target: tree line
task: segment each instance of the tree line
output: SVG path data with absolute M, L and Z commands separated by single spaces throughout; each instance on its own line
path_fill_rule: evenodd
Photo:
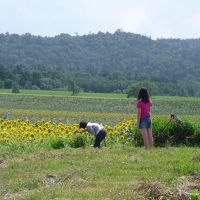
M 200 96 L 200 90 L 198 86 L 200 82 L 200 39 L 160 39 L 154 40 L 148 37 L 139 34 L 129 33 L 118 30 L 114 33 L 102 33 L 72 36 L 68 34 L 61 34 L 54 37 L 47 37 L 35 36 L 28 33 L 20 35 L 16 34 L 0 34 L 0 88 L 11 88 L 17 85 L 19 88 L 36 89 L 46 89 L 50 90 L 59 89 L 63 89 L 76 91 L 99 92 L 126 92 L 137 86 L 144 85 L 151 87 L 152 94 L 161 95 Z

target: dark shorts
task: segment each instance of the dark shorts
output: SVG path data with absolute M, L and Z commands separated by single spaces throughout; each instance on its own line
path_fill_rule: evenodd
M 152 121 L 150 116 L 146 116 L 148 117 L 144 117 L 140 119 L 139 127 L 140 129 L 145 128 L 151 128 L 152 126 Z

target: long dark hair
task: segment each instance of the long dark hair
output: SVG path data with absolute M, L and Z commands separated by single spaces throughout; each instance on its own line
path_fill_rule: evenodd
M 148 103 L 150 100 L 149 96 L 148 91 L 146 88 L 142 87 L 139 92 L 138 95 L 138 99 L 136 100 L 140 100 L 141 99 L 144 103 Z

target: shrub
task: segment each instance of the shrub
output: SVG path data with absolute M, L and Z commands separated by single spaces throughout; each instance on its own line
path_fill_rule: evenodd
M 55 149 L 59 149 L 64 148 L 65 144 L 64 140 L 61 138 L 55 138 L 51 140 L 50 143 L 52 148 Z
M 12 93 L 20 93 L 19 86 L 18 84 L 14 83 L 12 86 Z
M 200 133 L 195 133 L 195 134 L 191 142 L 192 144 L 196 145 L 200 145 Z
M 154 145 L 157 146 L 164 147 L 168 141 L 169 139 L 169 130 L 170 124 L 171 122 L 165 118 L 160 117 L 160 118 L 153 119 L 153 129 Z
M 143 146 L 144 144 L 142 136 L 139 130 L 137 129 L 135 129 L 134 140 L 134 145 L 137 146 Z
M 153 130 L 154 142 L 155 146 L 160 146 L 162 147 L 167 145 L 165 144 L 169 144 L 173 146 L 178 145 L 195 145 L 196 141 L 195 137 L 199 138 L 198 137 L 198 136 L 199 135 L 195 136 L 195 129 L 190 122 L 186 121 L 177 121 L 179 122 L 172 121 L 170 122 L 163 119 L 158 119 L 160 120 L 155 120 L 153 124 Z
M 180 121 L 177 123 L 173 122 L 172 125 L 169 130 L 170 143 L 176 145 L 182 144 L 189 145 L 193 145 L 194 140 L 193 142 L 192 138 L 194 138 L 195 129 L 194 128 L 190 122 L 186 121 Z
M 73 139 L 69 141 L 69 146 L 74 148 L 85 147 L 86 145 L 87 140 L 86 136 L 85 136 L 81 134 L 77 134 L 72 138 Z
M 143 141 L 142 136 L 138 128 L 137 129 L 135 124 L 133 124 L 131 129 L 130 130 L 126 132 L 125 137 L 125 141 L 128 143 L 130 143 L 134 145 L 135 146 L 141 146 L 143 145 Z

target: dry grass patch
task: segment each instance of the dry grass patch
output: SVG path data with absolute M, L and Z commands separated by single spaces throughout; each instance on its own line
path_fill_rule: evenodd
M 140 195 L 142 195 L 145 199 L 152 200 L 192 200 L 190 199 L 199 200 L 200 198 L 200 174 L 198 173 L 197 173 L 190 176 L 182 176 L 175 179 L 171 185 L 171 187 L 165 184 L 158 181 L 146 180 L 145 179 L 139 182 L 137 187 L 136 188 L 136 189 Z

